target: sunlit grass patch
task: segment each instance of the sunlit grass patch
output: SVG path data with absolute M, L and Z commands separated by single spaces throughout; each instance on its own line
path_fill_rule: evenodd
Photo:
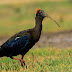
M 15 60 L 11 60 L 11 59 L 6 57 L 0 58 L 0 70 L 4 72 L 5 71 L 13 71 L 11 72 L 16 71 L 14 72 L 18 71 L 17 72 L 23 71 L 21 72 L 39 72 L 37 71 L 42 72 L 40 71 L 49 72 L 47 71 L 52 72 L 56 72 L 54 71 L 59 72 L 65 72 L 63 71 L 68 72 L 70 71 L 71 72 L 72 60 L 72 49 L 70 48 L 64 50 L 64 49 L 49 48 L 47 47 L 47 48 L 32 49 L 34 50 L 31 49 L 25 56 L 24 59 L 26 63 L 26 66 L 22 68 L 20 62 Z M 19 57 L 21 56 L 16 56 Z

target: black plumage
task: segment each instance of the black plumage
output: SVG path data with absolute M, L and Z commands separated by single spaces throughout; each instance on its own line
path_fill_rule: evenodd
M 17 33 L 7 40 L 4 44 L 0 46 L 0 57 L 6 56 L 11 58 L 12 59 L 20 60 L 21 61 L 21 65 L 24 66 L 25 65 L 25 61 L 23 59 L 24 55 L 30 50 L 28 49 L 31 49 L 34 44 L 39 40 L 41 34 L 42 26 L 42 22 L 45 16 L 46 18 L 47 15 L 45 13 L 42 9 L 38 9 L 36 12 L 35 23 L 36 24 L 34 28 L 22 31 L 18 33 Z M 18 54 L 22 55 L 22 56 L 21 60 L 20 58 L 13 58 L 13 56 L 20 55 Z

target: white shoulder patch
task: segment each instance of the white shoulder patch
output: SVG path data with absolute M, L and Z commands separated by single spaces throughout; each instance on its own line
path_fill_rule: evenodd
M 21 37 L 16 37 L 15 40 L 16 40 Z

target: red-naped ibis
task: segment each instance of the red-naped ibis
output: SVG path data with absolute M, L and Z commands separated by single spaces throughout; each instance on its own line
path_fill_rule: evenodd
M 57 22 L 43 11 L 42 9 L 37 9 L 36 13 L 35 22 L 35 27 L 31 29 L 25 30 L 22 31 L 17 33 L 7 40 L 4 44 L 0 46 L 0 57 L 6 56 L 12 58 L 10 59 L 15 59 L 20 61 L 22 66 L 26 65 L 25 64 L 25 61 L 23 59 L 24 55 L 34 46 L 36 42 L 38 42 L 39 39 L 41 34 L 42 26 L 42 22 L 45 17 L 47 17 L 51 19 L 56 22 L 57 25 L 59 26 Z M 19 54 L 23 56 L 20 58 L 14 58 L 13 56 L 19 55 Z

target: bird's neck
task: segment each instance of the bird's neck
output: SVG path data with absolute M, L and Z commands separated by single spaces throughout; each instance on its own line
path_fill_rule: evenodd
M 43 19 L 40 19 L 37 15 L 35 18 L 35 25 L 36 23 L 34 30 L 35 28 L 36 33 L 41 34 L 42 27 L 42 23 Z

